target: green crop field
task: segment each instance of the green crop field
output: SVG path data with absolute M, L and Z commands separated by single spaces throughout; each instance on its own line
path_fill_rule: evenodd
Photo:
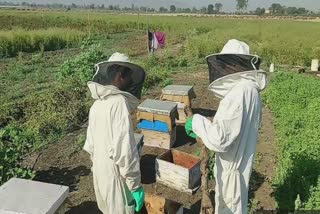
M 246 42 L 250 45 L 252 53 L 262 57 L 264 69 L 272 63 L 287 66 L 310 66 L 311 59 L 320 57 L 320 23 L 291 20 L 235 19 L 208 17 L 156 16 L 101 13 L 84 11 L 72 12 L 42 11 L 35 12 L 0 10 L 0 155 L 0 185 L 12 177 L 34 178 L 35 172 L 29 167 L 24 167 L 21 163 L 27 154 L 45 147 L 60 140 L 63 136 L 80 128 L 86 121 L 91 100 L 85 84 L 92 77 L 94 64 L 109 57 L 115 51 L 127 53 L 147 70 L 148 74 L 143 91 L 145 95 L 153 87 L 170 84 L 172 74 L 176 72 L 194 72 L 205 63 L 204 59 L 207 55 L 218 52 L 229 39 L 236 38 Z M 278 160 L 276 174 L 273 183 L 278 209 L 320 209 L 320 138 L 319 134 L 320 118 L 320 80 L 313 77 L 291 73 L 287 70 L 271 76 L 271 82 L 263 96 L 264 102 L 274 114 L 276 131 Z M 146 30 L 148 26 L 152 30 L 160 30 L 166 32 L 168 39 L 167 47 L 158 55 L 149 56 L 146 52 Z

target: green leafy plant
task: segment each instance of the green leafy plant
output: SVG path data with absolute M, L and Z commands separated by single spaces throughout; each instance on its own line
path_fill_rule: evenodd
M 319 112 L 320 106 L 320 81 L 314 77 L 285 72 L 280 72 L 273 77 L 263 97 L 265 104 L 271 109 L 274 114 L 279 152 L 278 164 L 276 177 L 274 181 L 275 193 L 279 208 L 283 210 L 293 210 L 298 207 L 302 209 L 306 208 L 316 210 L 320 209 L 320 201 L 314 197 L 319 196 L 319 182 L 318 182 L 320 171 L 320 134 L 319 130 L 320 126 L 320 116 Z
M 94 73 L 94 65 L 99 62 L 103 58 L 103 54 L 101 50 L 99 49 L 99 45 L 92 45 L 84 52 L 78 56 L 73 59 L 69 59 L 63 64 L 59 70 L 58 75 L 59 79 L 70 78 L 75 78 L 77 79 L 84 84 L 91 79 Z
M 19 177 L 29 179 L 34 177 L 34 172 L 29 168 L 24 168 L 19 165 L 19 161 L 22 160 L 22 156 L 28 151 L 31 146 L 32 136 L 28 136 L 22 129 L 15 125 L 10 125 L 5 128 L 0 130 L 0 185 L 7 181 L 12 177 Z

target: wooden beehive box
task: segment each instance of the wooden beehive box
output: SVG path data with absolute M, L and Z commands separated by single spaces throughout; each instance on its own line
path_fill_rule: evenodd
M 158 157 L 156 160 L 156 178 L 157 182 L 172 188 L 189 194 L 193 194 L 200 186 L 201 175 L 200 166 L 201 160 L 197 157 L 177 150 L 171 149 Z
M 171 148 L 175 142 L 176 138 L 176 128 L 175 119 L 178 118 L 177 103 L 155 100 L 147 99 L 140 105 L 138 107 L 137 117 L 138 121 L 142 120 L 155 121 L 160 121 L 166 123 L 168 126 L 169 132 L 167 133 L 153 130 L 141 129 L 141 132 L 144 136 L 144 145 L 146 146 L 157 147 L 167 149 Z
M 179 118 L 176 122 L 178 123 L 176 124 L 184 124 L 189 116 L 192 115 L 191 104 L 192 99 L 196 98 L 196 96 L 194 92 L 193 86 L 181 85 L 167 85 L 162 91 L 161 100 L 176 102 L 178 105 L 178 110 Z

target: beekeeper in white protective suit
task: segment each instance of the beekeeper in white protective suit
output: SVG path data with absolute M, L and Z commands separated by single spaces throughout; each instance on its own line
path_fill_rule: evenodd
M 215 203 L 216 201 L 215 213 L 220 214 L 232 213 L 239 214 L 243 214 L 247 212 L 249 182 L 255 155 L 259 127 L 261 119 L 262 106 L 259 92 L 260 93 L 267 85 L 265 72 L 260 70 L 253 70 L 224 76 L 216 80 L 210 84 L 209 90 L 213 92 L 215 96 L 222 99 L 219 106 L 216 114 L 212 122 L 206 118 L 200 115 L 195 115 L 187 121 L 186 130 L 189 136 L 201 138 L 206 147 L 216 153 L 215 160 L 214 173 L 216 181 L 216 188 Z M 249 52 L 249 46 L 236 40 L 231 40 L 224 48 L 221 54 L 242 54 L 247 55 Z
M 128 57 L 120 53 L 116 53 L 111 56 L 107 62 L 102 62 L 96 65 L 96 73 L 93 78 L 88 84 L 92 96 L 95 101 L 90 110 L 89 117 L 89 125 L 87 131 L 87 138 L 83 149 L 90 154 L 93 164 L 92 168 L 95 193 L 99 209 L 105 214 L 130 214 L 141 210 L 144 200 L 144 191 L 141 185 L 141 178 L 139 157 L 134 137 L 133 127 L 130 114 L 137 106 L 145 76 L 144 70 L 139 66 L 129 62 Z

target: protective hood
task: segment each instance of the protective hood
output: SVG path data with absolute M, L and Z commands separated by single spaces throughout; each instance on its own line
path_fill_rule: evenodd
M 213 54 L 206 57 L 206 59 L 209 69 L 209 77 L 210 83 L 224 76 L 240 72 L 248 71 L 253 70 L 258 70 L 261 64 L 261 60 L 258 56 L 254 55 L 250 55 L 250 47 L 246 43 L 233 39 L 227 42 L 220 53 Z
M 262 70 L 251 70 L 253 71 L 248 71 L 236 73 L 222 77 L 216 80 L 209 85 L 209 90 L 213 92 L 216 97 L 223 99 L 228 93 L 234 86 L 243 82 L 246 81 L 254 84 L 258 91 L 261 91 L 265 89 L 267 85 L 267 79 L 266 72 Z
M 95 65 L 96 72 L 94 76 L 93 77 L 92 81 L 97 83 L 101 85 L 105 85 L 105 82 L 109 82 L 108 79 L 110 75 L 108 75 L 108 67 L 115 64 L 129 68 L 131 71 L 132 82 L 130 86 L 125 90 L 140 100 L 143 85 L 145 78 L 145 72 L 143 68 L 135 64 L 130 62 L 128 56 L 125 55 L 120 53 L 116 52 L 108 59 L 108 61 L 101 62 Z
M 136 109 L 139 104 L 139 100 L 134 96 L 131 94 L 130 93 L 119 90 L 118 88 L 112 85 L 110 85 L 104 86 L 94 82 L 90 81 L 87 85 L 88 85 L 90 91 L 93 99 L 98 100 L 103 100 L 107 98 L 108 96 L 119 95 L 123 95 L 127 100 L 128 105 L 130 113 L 134 110 Z
M 250 47 L 245 43 L 241 41 L 239 41 L 235 39 L 230 39 L 223 48 L 220 54 L 238 54 L 249 55 L 250 53 Z

